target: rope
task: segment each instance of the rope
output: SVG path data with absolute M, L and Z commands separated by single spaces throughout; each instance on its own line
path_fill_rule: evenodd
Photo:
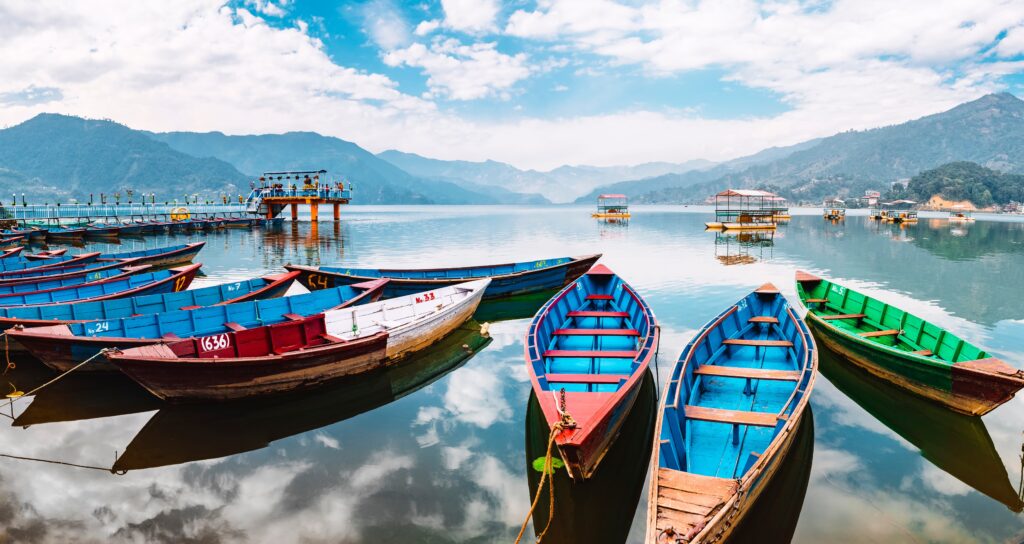
M 6 365 L 2 375 L 6 375 L 8 371 L 16 368 L 16 364 L 11 361 L 9 354 L 9 340 L 7 336 L 7 332 L 6 331 L 2 333 L 4 340 L 4 356 L 5 354 Z
M 519 544 L 538 504 L 546 481 L 548 482 L 549 498 L 549 509 L 547 522 L 544 528 L 537 536 L 535 542 L 540 543 L 550 527 L 554 514 L 554 473 L 552 452 L 556 437 L 563 431 L 576 428 L 577 424 L 570 414 L 565 410 L 565 388 L 560 389 L 560 399 L 555 403 L 561 419 L 552 426 L 546 450 L 543 472 L 536 492 L 529 511 L 526 516 L 514 544 Z
M 123 475 L 127 473 L 127 471 L 114 471 L 112 468 L 71 463 L 63 461 L 52 460 L 37 458 L 18 456 L 0 453 L 0 457 L 8 458 L 18 460 L 23 460 L 68 466 L 72 467 L 96 470 L 100 470 L 114 474 Z
M 64 377 L 107 352 L 109 348 L 104 348 L 96 354 L 92 356 L 68 370 L 60 374 L 49 381 L 39 386 L 28 392 L 9 399 L 7 406 L 12 406 L 15 401 L 26 396 L 30 396 L 34 394 Z

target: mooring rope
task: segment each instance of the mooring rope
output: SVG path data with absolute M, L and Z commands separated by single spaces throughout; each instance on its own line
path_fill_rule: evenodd
M 37 458 L 0 453 L 0 457 L 8 458 L 18 460 L 22 460 L 31 461 L 68 466 L 76 468 L 81 468 L 85 469 L 98 470 L 118 475 L 123 475 L 127 473 L 127 471 L 116 471 L 109 467 L 105 467 L 79 464 L 62 461 Z
M 43 384 L 26 393 L 17 390 L 7 395 L 9 400 L 7 406 L 12 406 L 15 401 L 26 396 L 31 396 L 44 388 L 54 383 L 88 363 L 107 352 L 109 348 L 104 348 L 94 355 Z
M 4 350 L 6 365 L 2 375 L 6 375 L 8 371 L 16 368 L 16 364 L 11 361 L 9 354 L 9 342 L 6 330 L 2 334 L 4 338 Z
M 514 543 L 519 544 L 532 517 L 541 496 L 546 481 L 548 482 L 549 498 L 549 509 L 547 522 L 543 530 L 537 535 L 535 543 L 540 543 L 550 527 L 554 514 L 554 472 L 552 451 L 557 435 L 564 430 L 576 428 L 577 424 L 570 414 L 566 411 L 565 390 L 563 387 L 560 391 L 560 399 L 556 401 L 556 407 L 560 415 L 560 420 L 552 426 L 547 445 L 542 475 L 529 510 Z

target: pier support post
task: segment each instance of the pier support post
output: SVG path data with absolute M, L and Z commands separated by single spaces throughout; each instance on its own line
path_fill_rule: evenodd
M 291 205 L 290 203 L 291 213 L 291 217 L 292 221 L 297 221 L 298 217 L 298 204 L 296 203 L 292 203 Z
M 340 206 L 338 203 L 334 203 L 333 206 L 333 220 L 337 223 L 340 219 Z
M 275 212 L 274 207 L 271 203 L 267 205 L 266 219 L 273 219 L 275 215 Z
M 318 202 L 314 201 L 310 203 L 310 208 L 311 220 L 315 225 L 318 220 Z

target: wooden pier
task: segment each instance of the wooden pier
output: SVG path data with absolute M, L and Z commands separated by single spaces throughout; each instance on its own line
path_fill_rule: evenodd
M 260 186 L 254 187 L 246 202 L 246 212 L 274 219 L 286 206 L 290 207 L 292 221 L 298 220 L 298 205 L 306 205 L 310 207 L 311 222 L 318 222 L 320 203 L 333 205 L 333 221 L 340 221 L 340 206 L 351 202 L 351 188 L 346 189 L 343 182 L 327 183 L 325 170 L 312 171 L 266 172 L 259 178 Z

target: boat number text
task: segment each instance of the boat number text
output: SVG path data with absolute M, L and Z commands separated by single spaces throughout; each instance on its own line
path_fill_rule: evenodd
M 181 276 L 175 280 L 174 288 L 175 292 L 183 291 L 186 286 L 188 279 L 186 276 Z
M 308 280 L 309 284 L 312 289 L 325 289 L 329 287 L 328 279 L 326 275 L 318 274 L 310 274 Z
M 240 283 L 236 283 L 233 285 L 228 285 L 226 290 L 228 291 L 226 292 L 231 292 L 235 291 L 239 289 L 241 284 Z
M 102 332 L 108 332 L 110 326 L 109 322 L 100 322 L 94 324 L 92 328 L 87 329 L 87 334 L 94 334 Z
M 200 345 L 204 352 L 215 351 L 224 349 L 230 346 L 230 338 L 227 333 L 218 335 L 200 338 Z
M 436 299 L 436 294 L 431 292 L 427 292 L 420 296 L 415 297 L 415 302 L 420 303 L 430 301 Z

